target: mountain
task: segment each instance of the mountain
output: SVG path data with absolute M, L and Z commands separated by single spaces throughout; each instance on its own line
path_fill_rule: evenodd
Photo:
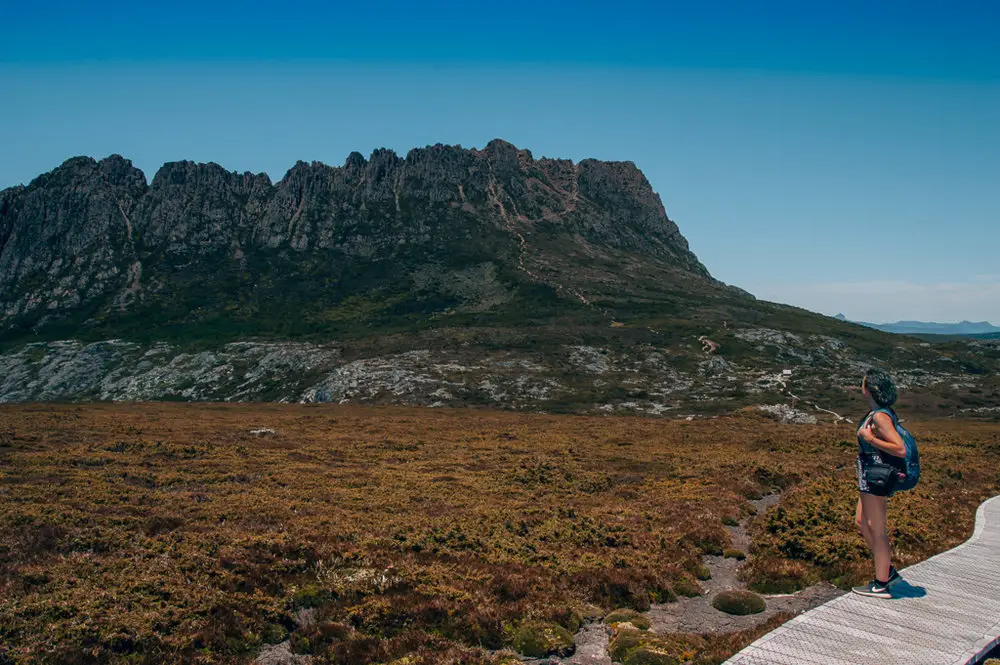
M 859 321 L 854 323 L 890 333 L 916 335 L 944 335 L 977 336 L 996 334 L 1000 333 L 1000 328 L 986 321 L 978 322 L 963 321 L 958 323 L 942 323 L 911 321 L 900 321 L 893 323 L 872 323 Z M 846 317 L 842 313 L 835 316 L 838 320 L 847 321 Z
M 653 271 L 715 291 L 725 288 L 710 278 L 638 169 L 630 162 L 534 160 L 529 152 L 495 139 L 482 151 L 440 145 L 411 151 L 404 160 L 387 150 L 376 150 L 368 160 L 354 152 L 340 168 L 299 162 L 275 185 L 264 174 L 230 173 L 216 164 L 166 163 L 147 186 L 144 174 L 118 155 L 102 160 L 76 157 L 25 187 L 0 193 L 0 309 L 5 336 L 50 328 L 142 332 L 154 327 L 211 324 L 234 334 L 326 332 L 363 312 L 403 320 L 446 310 L 463 313 L 524 314 L 526 304 L 563 290 L 563 273 L 588 271 L 594 279 L 621 260 L 641 257 Z
M 784 369 L 795 368 L 796 395 L 830 405 L 850 405 L 859 370 L 875 362 L 895 369 L 917 390 L 996 375 L 1000 357 L 991 344 L 939 352 L 873 330 L 762 300 L 713 278 L 694 253 L 642 173 L 633 163 L 540 158 L 498 139 L 481 150 L 439 145 L 411 150 L 404 158 L 386 149 L 349 155 L 342 167 L 298 161 L 277 183 L 264 174 L 230 172 L 215 163 L 174 162 L 163 165 L 150 181 L 122 156 L 73 158 L 27 185 L 0 191 L 0 401 L 51 399 L 163 399 L 398 402 L 431 405 L 483 405 L 568 411 L 585 410 L 690 413 L 791 398 Z

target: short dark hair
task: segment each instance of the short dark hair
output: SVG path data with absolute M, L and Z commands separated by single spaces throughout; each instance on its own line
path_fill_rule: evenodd
M 866 373 L 864 378 L 866 387 L 871 394 L 874 400 L 879 406 L 886 407 L 892 406 L 896 401 L 898 397 L 897 387 L 892 379 L 886 372 L 871 367 Z

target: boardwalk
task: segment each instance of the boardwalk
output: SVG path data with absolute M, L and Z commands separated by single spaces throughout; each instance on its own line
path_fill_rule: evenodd
M 962 665 L 974 662 L 1000 641 L 1000 499 L 999 495 L 983 503 L 978 509 L 974 535 L 962 545 L 901 571 L 904 579 L 894 587 L 895 598 L 891 600 L 868 598 L 849 593 L 796 617 L 758 640 L 728 660 L 724 665 Z

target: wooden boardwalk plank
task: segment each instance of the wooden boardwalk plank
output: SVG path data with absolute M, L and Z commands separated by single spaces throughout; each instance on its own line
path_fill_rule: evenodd
M 860 626 L 852 626 L 839 622 L 833 622 L 824 618 L 811 622 L 801 624 L 797 630 L 798 635 L 814 644 L 821 644 L 841 656 L 850 656 L 853 662 L 867 662 L 873 660 L 880 663 L 894 662 L 909 662 L 900 655 L 919 653 L 938 662 L 951 662 L 960 650 L 945 651 L 941 649 L 942 640 L 937 636 L 931 640 L 915 640 L 909 635 L 897 630 L 894 634 L 881 630 L 879 624 L 867 624 Z
M 756 641 L 726 661 L 724 665 L 882 665 L 888 663 L 904 663 L 908 665 L 968 665 L 1000 643 L 1000 529 L 1000 500 L 999 496 L 982 503 L 977 512 L 975 533 L 966 543 L 901 571 L 905 580 L 894 590 L 898 597 L 888 600 L 846 594 L 796 617 Z
M 927 639 L 937 642 L 954 638 L 972 640 L 982 633 L 986 625 L 970 626 L 965 615 L 958 615 L 938 616 L 932 613 L 914 613 L 890 608 L 874 609 L 868 612 L 860 612 L 857 607 L 845 610 L 830 610 L 820 615 L 823 620 L 835 623 L 858 626 L 863 626 L 870 631 L 891 636 L 907 635 L 916 640 Z M 921 631 L 912 631 L 915 616 L 922 626 Z

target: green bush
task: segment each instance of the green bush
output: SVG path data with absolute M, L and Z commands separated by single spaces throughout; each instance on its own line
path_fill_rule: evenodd
M 670 588 L 663 588 L 661 589 L 656 589 L 650 590 L 650 597 L 653 603 L 668 603 L 675 602 L 677 599 L 676 593 Z
M 712 601 L 713 607 L 725 613 L 736 615 L 745 615 L 763 612 L 766 608 L 766 604 L 763 598 L 754 592 L 735 590 L 737 591 L 728 591 L 717 594 Z
M 626 608 L 622 608 L 611 611 L 604 619 L 604 623 L 609 624 L 628 622 L 640 630 L 648 630 L 650 626 L 650 620 L 644 615 L 634 610 Z
M 806 588 L 819 580 L 818 576 L 813 569 L 802 561 L 792 561 L 766 556 L 755 556 L 740 575 L 746 582 L 749 590 L 764 594 L 776 594 L 791 593 Z
M 643 645 L 629 652 L 626 657 L 622 660 L 623 665 L 680 665 L 681 661 L 675 654 L 662 650 L 653 645 Z
M 678 641 L 671 639 L 659 638 L 649 633 L 626 629 L 616 634 L 609 645 L 608 652 L 612 659 L 625 665 L 677 665 L 681 663 L 690 661 L 695 655 L 694 651 L 684 644 L 684 640 Z
M 291 635 L 290 643 L 291 651 L 296 654 L 312 654 L 312 646 L 309 639 L 300 633 L 295 633 Z
M 578 631 L 584 622 L 585 618 L 583 610 L 578 607 L 563 606 L 565 607 L 553 608 L 547 616 L 547 620 L 551 621 L 565 628 L 572 634 Z M 599 613 L 596 618 L 601 618 Z
M 743 560 L 746 558 L 746 554 L 742 550 L 734 549 L 726 549 L 723 555 L 727 558 L 734 558 L 738 560 Z
M 332 600 L 333 600 L 333 593 L 328 590 L 320 588 L 314 585 L 307 585 L 296 591 L 292 598 L 292 605 L 293 609 L 302 608 L 312 608 L 319 607 Z
M 698 582 L 693 579 L 685 577 L 675 582 L 673 586 L 673 590 L 678 596 L 693 597 L 700 596 L 702 591 Z
M 572 635 L 564 628 L 555 624 L 538 622 L 525 622 L 518 630 L 514 638 L 514 649 L 525 656 L 540 658 L 555 655 L 562 657 L 570 655 L 576 650 Z
M 265 626 L 261 634 L 263 642 L 269 644 L 277 644 L 283 641 L 287 637 L 288 632 L 281 624 L 272 623 Z
M 587 603 L 577 609 L 578 612 L 583 619 L 584 620 L 600 620 L 604 615 L 604 611 L 599 607 L 595 605 Z
M 694 545 L 705 554 L 710 555 L 721 555 L 723 552 L 723 545 L 718 542 L 714 539 L 708 538 L 694 540 Z
M 637 630 L 624 630 L 618 632 L 610 642 L 608 648 L 608 653 L 614 661 L 622 662 L 629 652 L 640 645 L 642 641 L 642 633 Z
M 712 576 L 709 568 L 705 564 L 700 564 L 695 568 L 693 572 L 695 576 L 698 580 L 705 581 L 710 580 Z
M 722 523 L 727 526 L 739 526 L 739 521 L 737 518 L 727 515 L 722 517 Z

